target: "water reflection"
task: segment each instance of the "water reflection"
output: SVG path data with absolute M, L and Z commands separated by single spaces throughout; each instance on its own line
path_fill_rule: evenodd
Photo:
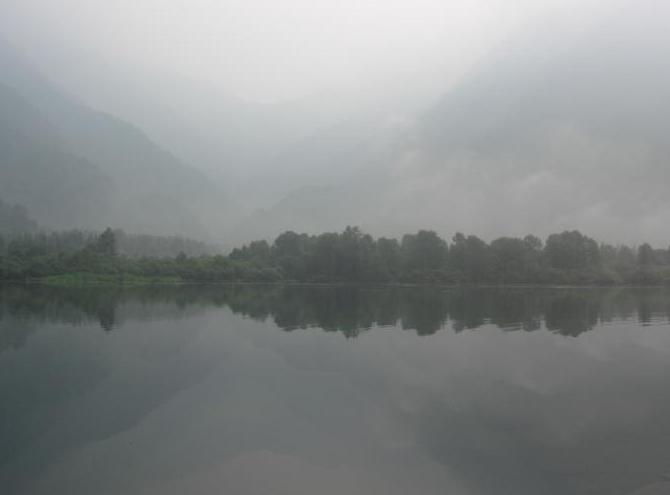
M 394 495 L 627 495 L 649 484 L 668 490 L 664 478 L 670 471 L 670 389 L 666 386 L 670 371 L 669 292 L 664 290 L 572 290 L 303 287 L 197 287 L 61 289 L 15 286 L 0 288 L 0 485 L 3 495 L 113 495 L 211 495 L 377 494 Z
M 634 319 L 643 324 L 670 320 L 670 291 L 661 289 L 567 289 L 479 288 L 441 289 L 423 287 L 374 288 L 355 287 L 244 286 L 200 286 L 113 288 L 57 288 L 41 286 L 0 286 L 0 320 L 51 322 L 78 324 L 95 321 L 107 332 L 127 320 L 186 317 L 208 307 L 227 307 L 235 313 L 260 321 L 270 319 L 279 327 L 287 331 L 317 327 L 328 332 L 339 332 L 352 338 L 376 326 L 399 326 L 425 337 L 447 327 L 456 332 L 491 324 L 506 330 L 534 331 L 543 328 L 562 335 L 575 337 L 601 324 L 617 319 Z M 21 344 L 21 336 L 16 325 L 2 325 L 3 332 L 0 336 L 0 348 Z

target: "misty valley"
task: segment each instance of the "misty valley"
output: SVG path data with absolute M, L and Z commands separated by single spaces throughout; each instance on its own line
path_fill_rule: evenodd
M 670 1 L 655 0 L 0 0 L 0 495 L 670 495 Z

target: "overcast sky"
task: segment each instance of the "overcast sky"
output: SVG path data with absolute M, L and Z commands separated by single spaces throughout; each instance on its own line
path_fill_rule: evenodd
M 148 0 L 0 0 L 0 36 L 7 38 L 71 94 L 87 104 L 138 125 L 156 143 L 203 172 L 224 190 L 230 204 L 241 205 L 233 217 L 259 228 L 249 238 L 267 237 L 272 229 L 318 232 L 356 223 L 375 234 L 399 235 L 417 228 L 435 228 L 448 237 L 457 229 L 487 237 L 578 228 L 603 240 L 634 242 L 644 239 L 666 245 L 669 218 L 667 148 L 669 68 L 668 0 Z M 280 105 L 259 105 L 236 101 L 231 95 L 257 101 L 304 99 Z M 344 211 L 341 198 L 358 194 L 359 201 L 350 201 Z M 270 214 L 246 219 L 260 208 Z M 322 189 L 331 191 L 330 204 Z
M 579 21 L 592 0 L 205 0 L 1 0 L 0 5 L 0 27 L 4 36 L 37 60 L 47 72 L 76 78 L 97 64 L 136 68 L 188 77 L 201 82 L 213 83 L 234 95 L 255 100 L 282 100 L 325 91 L 339 91 L 377 85 L 400 74 L 433 72 L 441 77 L 455 79 L 462 74 L 487 51 L 516 31 L 536 20 L 561 17 Z

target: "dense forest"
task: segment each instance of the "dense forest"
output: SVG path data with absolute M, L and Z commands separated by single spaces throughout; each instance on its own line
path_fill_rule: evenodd
M 599 243 L 576 230 L 549 235 L 545 242 L 531 234 L 523 238 L 501 237 L 488 243 L 477 236 L 458 233 L 448 242 L 434 232 L 426 230 L 404 235 L 401 239 L 374 238 L 355 227 L 347 227 L 343 232 L 313 235 L 284 232 L 270 244 L 263 239 L 235 249 L 227 255 L 213 253 L 205 244 L 177 237 L 135 236 L 108 228 L 101 233 L 75 231 L 44 233 L 28 233 L 0 237 L 0 280 L 43 280 L 62 283 L 91 281 L 121 283 L 146 282 L 229 282 L 373 283 L 470 284 L 670 285 L 670 249 L 653 249 L 646 243 L 636 248 Z

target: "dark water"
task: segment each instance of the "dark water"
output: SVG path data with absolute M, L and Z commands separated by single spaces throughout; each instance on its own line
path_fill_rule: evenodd
M 670 293 L 663 290 L 517 290 L 482 290 L 331 288 L 263 288 L 237 287 L 72 290 L 16 287 L 0 287 L 0 492 L 4 494 L 130 495 L 225 494 L 455 494 L 536 495 L 670 493 Z

